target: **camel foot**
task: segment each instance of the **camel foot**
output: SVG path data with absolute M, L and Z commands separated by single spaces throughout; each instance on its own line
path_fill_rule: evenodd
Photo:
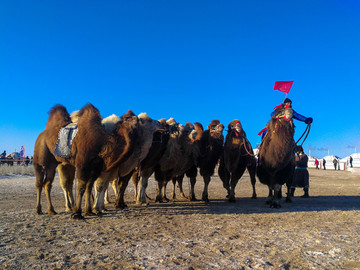
M 281 205 L 279 203 L 273 202 L 274 203 L 270 204 L 270 208 L 274 208 L 277 209 L 281 208 Z
M 180 196 L 183 200 L 187 200 L 188 199 L 187 195 L 186 197 L 184 193 L 181 193 Z
M 80 220 L 85 218 L 80 214 L 82 213 L 73 213 L 71 216 L 72 219 Z
M 253 199 L 257 199 L 257 195 L 255 194 L 250 198 Z
M 97 216 L 95 215 L 97 214 L 92 211 L 86 211 L 84 215 L 85 216 Z
M 57 213 L 57 212 L 53 210 L 49 210 L 48 213 L 48 215 L 56 215 Z

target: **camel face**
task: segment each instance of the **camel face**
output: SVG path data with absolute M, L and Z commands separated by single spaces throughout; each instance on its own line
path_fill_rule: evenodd
M 194 142 L 198 134 L 198 133 L 195 129 L 194 125 L 191 123 L 187 122 L 185 125 L 183 131 L 182 129 L 183 134 L 187 135 L 188 137 L 191 142 Z

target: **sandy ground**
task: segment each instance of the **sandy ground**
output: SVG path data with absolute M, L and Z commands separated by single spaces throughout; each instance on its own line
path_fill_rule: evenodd
M 251 200 L 251 187 L 248 175 L 244 175 L 237 186 L 236 203 L 228 203 L 225 197 L 226 193 L 218 177 L 213 177 L 209 191 L 210 203 L 184 201 L 179 198 L 166 204 L 150 203 L 148 207 L 136 206 L 133 201 L 133 187 L 131 182 L 126 192 L 126 200 L 129 207 L 125 210 L 115 210 L 112 204 L 107 206 L 109 211 L 99 217 L 90 217 L 83 220 L 72 220 L 69 213 L 65 213 L 63 193 L 59 186 L 58 179 L 54 179 L 53 202 L 58 215 L 52 216 L 35 214 L 36 196 L 34 177 L 0 177 L 0 269 L 7 269 L 360 269 L 360 174 L 341 171 L 318 171 L 310 169 L 310 198 L 306 199 L 300 197 L 304 192 L 297 188 L 292 204 L 282 202 L 282 209 L 270 209 L 265 203 L 268 192 L 265 186 L 258 182 L 257 187 L 258 199 Z M 155 181 L 151 178 L 148 189 L 149 196 L 155 198 Z M 203 186 L 202 180 L 199 176 L 195 195 L 200 199 Z M 43 196 L 43 210 L 47 211 L 45 197 Z M 187 180 L 184 188 L 188 192 L 189 185 Z M 170 198 L 171 184 L 167 189 Z

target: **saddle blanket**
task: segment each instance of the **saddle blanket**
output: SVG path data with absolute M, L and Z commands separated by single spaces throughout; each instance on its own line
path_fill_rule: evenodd
M 71 147 L 74 139 L 78 131 L 78 128 L 77 123 L 71 123 L 66 126 L 60 129 L 58 136 L 58 140 L 54 151 L 54 155 L 65 158 L 70 158 L 71 154 Z

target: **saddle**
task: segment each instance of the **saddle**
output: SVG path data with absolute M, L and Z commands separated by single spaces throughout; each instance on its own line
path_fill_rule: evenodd
M 54 151 L 54 155 L 64 158 L 70 158 L 71 154 L 71 149 L 73 141 L 78 131 L 78 128 L 77 123 L 71 123 L 66 126 L 60 129 L 58 136 L 58 140 Z

